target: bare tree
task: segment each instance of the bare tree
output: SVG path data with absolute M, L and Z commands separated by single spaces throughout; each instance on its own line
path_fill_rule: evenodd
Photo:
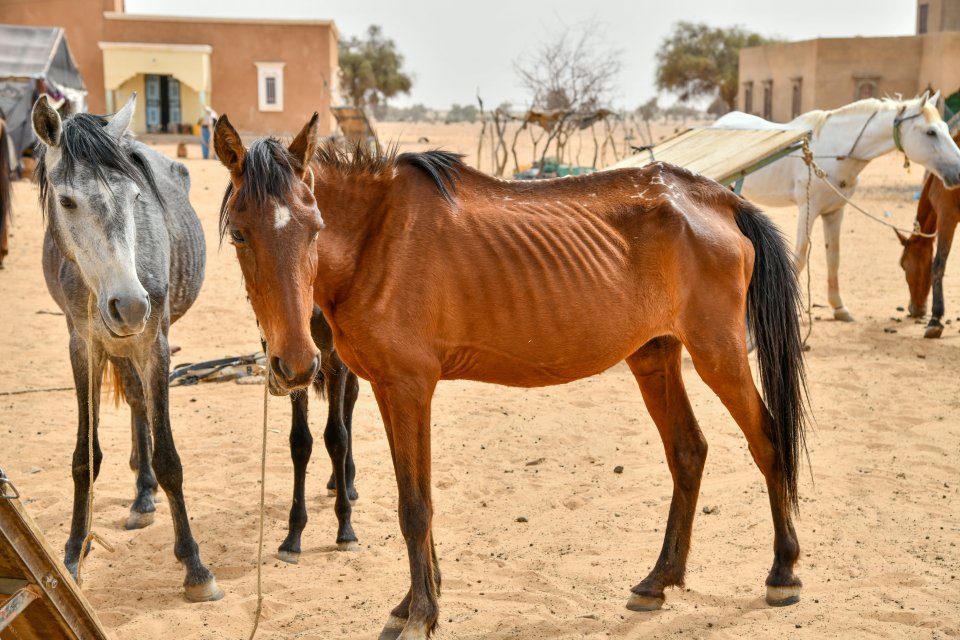
M 531 103 L 534 108 L 548 110 L 590 111 L 604 106 L 609 97 L 615 81 L 621 70 L 621 51 L 608 47 L 605 42 L 601 25 L 594 19 L 573 27 L 566 27 L 560 32 L 552 36 L 529 56 L 514 63 L 515 71 L 522 86 L 530 92 Z
M 530 55 L 513 63 L 521 85 L 529 91 L 532 109 L 544 112 L 546 117 L 537 120 L 547 133 L 546 141 L 539 159 L 542 166 L 550 147 L 554 148 L 558 162 L 562 161 L 566 145 L 585 117 L 597 112 L 607 103 L 622 66 L 621 52 L 607 45 L 600 25 L 595 19 L 573 27 L 566 27 L 543 43 Z

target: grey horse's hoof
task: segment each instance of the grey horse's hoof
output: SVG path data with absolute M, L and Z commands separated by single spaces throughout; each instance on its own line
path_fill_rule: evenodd
M 771 586 L 767 585 L 766 601 L 769 606 L 786 606 L 798 603 L 800 600 L 801 585 L 791 586 Z
M 352 541 L 337 542 L 337 550 L 343 552 L 352 552 L 359 551 L 359 546 L 358 541 Z
M 939 323 L 935 324 L 931 323 L 926 328 L 924 334 L 924 338 L 931 339 L 936 339 L 941 337 L 944 329 L 943 325 Z
M 277 559 L 290 564 L 298 564 L 299 562 L 300 553 L 279 549 L 276 554 Z
M 185 597 L 187 601 L 195 603 L 201 602 L 216 601 L 224 598 L 224 593 L 218 586 L 215 579 L 211 577 L 210 581 L 197 585 L 187 585 L 185 588 Z
M 644 595 L 632 593 L 625 607 L 631 611 L 644 612 L 655 611 L 661 609 L 665 600 L 662 595 L 658 596 Z
M 406 625 L 407 619 L 399 617 L 391 614 L 378 637 L 378 640 L 397 640 L 397 639 L 403 631 Z
M 125 524 L 125 528 L 128 530 L 132 530 L 144 528 L 148 526 L 154 522 L 156 512 L 152 511 L 143 513 L 139 512 L 131 511 Z
M 838 321 L 845 322 L 854 322 L 854 318 L 850 312 L 844 307 L 834 309 L 834 319 Z

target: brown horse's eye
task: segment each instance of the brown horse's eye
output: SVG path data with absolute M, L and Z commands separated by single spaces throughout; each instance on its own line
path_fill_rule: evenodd
M 245 239 L 243 235 L 240 231 L 236 230 L 231 230 L 231 240 L 236 244 L 245 244 Z
M 66 196 L 59 196 L 59 202 L 60 206 L 65 209 L 77 209 L 77 204 L 73 199 Z

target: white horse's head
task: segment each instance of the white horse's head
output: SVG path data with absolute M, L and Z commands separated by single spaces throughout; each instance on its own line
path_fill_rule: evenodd
M 932 96 L 926 91 L 921 97 L 903 102 L 894 123 L 894 138 L 900 148 L 910 160 L 920 164 L 940 178 L 948 188 L 960 187 L 960 149 L 952 138 L 946 123 L 942 119 L 936 106 L 939 98 L 939 91 Z

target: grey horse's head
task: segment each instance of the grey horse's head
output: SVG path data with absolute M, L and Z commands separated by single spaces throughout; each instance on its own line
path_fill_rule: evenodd
M 86 114 L 76 114 L 62 121 L 57 111 L 50 106 L 44 94 L 33 106 L 32 119 L 34 130 L 41 141 L 37 171 L 41 203 L 56 242 L 65 256 L 77 264 L 87 287 L 94 293 L 99 312 L 106 327 L 117 337 L 137 335 L 144 330 L 151 311 L 148 294 L 138 277 L 136 266 L 136 209 L 144 204 L 140 198 L 148 188 L 157 202 L 162 202 L 147 161 L 127 144 L 128 130 L 135 110 L 136 98 L 135 93 L 118 113 L 108 118 Z

